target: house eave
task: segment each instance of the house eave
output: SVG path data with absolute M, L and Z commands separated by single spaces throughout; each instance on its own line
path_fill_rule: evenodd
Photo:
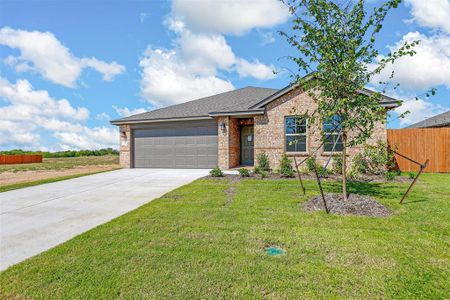
M 264 109 L 260 109 L 258 110 L 254 110 L 238 111 L 220 112 L 213 112 L 209 113 L 209 116 L 213 117 L 224 116 L 244 116 L 259 115 L 264 114 Z
M 209 116 L 194 116 L 192 117 L 187 117 L 167 118 L 150 119 L 130 120 L 113 120 L 109 122 L 113 125 L 122 125 L 135 124 L 148 123 L 169 122 L 183 121 L 200 120 L 209 120 L 213 118 Z
M 400 106 L 401 106 L 402 102 L 402 101 L 399 100 L 399 101 L 386 102 L 382 102 L 379 104 L 383 107 L 390 109 L 394 109 Z
M 287 86 L 279 91 L 256 104 L 250 107 L 249 109 L 255 109 L 253 110 L 263 109 L 266 105 L 290 92 L 296 88 L 297 88 L 297 84 L 292 84 Z M 381 98 L 380 105 L 387 108 L 395 108 L 400 106 L 403 101 L 399 100 L 387 96 L 380 93 Z M 365 88 L 359 91 L 361 92 L 359 93 L 369 96 L 375 92 Z

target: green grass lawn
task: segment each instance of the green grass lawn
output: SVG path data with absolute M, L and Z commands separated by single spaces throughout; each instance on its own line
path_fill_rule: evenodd
M 372 195 L 394 212 L 393 216 L 385 218 L 327 215 L 321 212 L 305 213 L 298 205 L 305 200 L 295 180 L 246 180 L 234 183 L 224 180 L 200 180 L 176 190 L 138 209 L 90 231 L 44 253 L 12 267 L 0 274 L 0 298 L 106 298 L 288 298 L 295 299 L 318 298 L 337 298 L 448 299 L 450 292 L 450 261 L 449 254 L 450 238 L 450 175 L 425 174 L 411 193 L 404 206 L 397 204 L 407 185 L 398 183 L 350 184 L 350 191 Z M 277 245 L 288 251 L 282 256 L 269 258 L 263 249 L 268 245 Z M 315 183 L 307 181 L 308 197 L 318 193 Z M 340 187 L 337 183 L 325 182 L 326 191 L 338 191 Z
M 0 173 L 7 172 L 32 171 L 41 170 L 53 170 L 70 169 L 76 167 L 84 166 L 103 165 L 119 165 L 119 156 L 115 155 L 106 155 L 104 156 L 96 156 L 74 157 L 50 158 L 44 158 L 42 163 L 20 164 L 0 165 Z

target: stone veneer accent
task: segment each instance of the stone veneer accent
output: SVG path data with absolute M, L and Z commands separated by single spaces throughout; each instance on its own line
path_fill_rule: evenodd
M 228 117 L 217 117 L 218 131 L 218 166 L 222 169 L 227 169 L 235 167 L 240 164 L 240 127 L 237 119 Z M 220 126 L 223 122 L 226 126 L 225 130 L 221 130 Z
M 120 154 L 119 159 L 121 167 L 126 168 L 131 168 L 131 140 L 132 142 L 131 136 L 132 132 L 130 126 L 131 125 L 120 125 Z M 122 132 L 124 132 L 124 136 L 123 134 Z
M 312 112 L 316 107 L 316 105 L 311 97 L 299 89 L 297 89 L 268 104 L 264 115 L 259 115 L 254 117 L 254 129 L 255 161 L 258 154 L 266 152 L 269 157 L 271 168 L 275 170 L 279 167 L 279 161 L 281 157 L 285 152 L 285 116 L 302 114 L 307 111 Z M 320 124 L 315 124 L 310 128 L 308 128 L 307 137 L 307 153 L 295 153 L 297 154 L 288 153 L 288 156 L 295 156 L 300 160 L 306 157 L 321 145 L 321 137 Z M 380 123 L 376 128 L 373 135 L 367 143 L 374 143 L 379 140 L 387 141 L 387 132 L 385 123 Z M 322 146 L 315 154 L 318 163 L 324 165 L 329 157 L 329 153 L 325 153 Z M 348 149 L 349 163 L 356 153 L 360 151 L 362 146 Z

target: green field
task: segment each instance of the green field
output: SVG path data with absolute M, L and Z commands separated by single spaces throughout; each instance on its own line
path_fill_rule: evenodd
M 302 211 L 299 204 L 318 192 L 314 181 L 306 181 L 307 197 L 302 196 L 296 180 L 245 180 L 234 182 L 223 180 L 197 180 L 106 224 L 102 225 L 44 253 L 12 267 L 0 274 L 1 298 L 65 299 L 166 298 L 266 298 L 285 299 L 332 298 L 447 299 L 450 294 L 450 238 L 450 175 L 425 174 L 402 206 L 397 203 L 407 187 L 406 183 L 350 183 L 350 191 L 370 195 L 393 211 L 393 215 L 385 218 L 327 215 L 323 212 L 309 213 Z M 285 255 L 270 257 L 264 251 L 271 244 L 287 250 Z M 325 182 L 325 190 L 339 192 L 339 183 Z
M 115 155 L 106 155 L 104 156 L 96 156 L 74 157 L 52 158 L 44 158 L 42 163 L 22 164 L 0 165 L 0 173 L 7 172 L 32 171 L 43 170 L 53 170 L 70 169 L 76 167 L 84 166 L 105 165 L 119 165 L 119 157 Z

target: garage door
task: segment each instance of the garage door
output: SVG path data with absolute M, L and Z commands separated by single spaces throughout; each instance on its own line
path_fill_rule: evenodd
M 155 124 L 148 128 L 138 129 L 134 129 L 134 167 L 139 168 L 212 168 L 217 166 L 218 145 L 217 138 L 217 123 L 213 120 L 198 122 L 178 122 L 170 124 Z

